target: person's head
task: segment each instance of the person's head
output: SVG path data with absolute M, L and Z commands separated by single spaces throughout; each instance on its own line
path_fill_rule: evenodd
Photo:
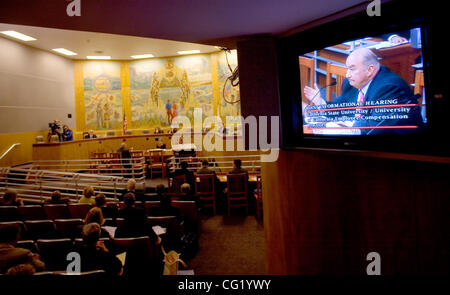
M 136 187 L 136 183 L 135 179 L 132 178 L 128 180 L 127 183 L 127 190 L 130 191 L 134 191 Z
M 370 81 L 374 78 L 380 69 L 380 65 L 378 61 L 378 57 L 368 48 L 359 48 L 351 53 L 348 57 L 346 62 L 347 70 L 346 77 L 349 81 L 350 85 L 358 89 L 362 88 Z
M 188 167 L 188 163 L 186 161 L 182 161 L 180 164 L 180 167 L 183 169 L 187 169 Z
M 63 130 L 66 131 L 70 128 L 66 125 L 63 125 Z
M 242 163 L 240 159 L 236 159 L 235 161 L 234 159 L 234 166 L 237 168 L 241 168 Z
M 57 202 L 61 200 L 61 194 L 59 190 L 55 190 L 51 195 L 51 199 L 53 202 Z
M 5 243 L 15 245 L 19 239 L 21 230 L 19 225 L 17 224 L 1 224 L 0 227 L 0 243 Z
M 124 142 L 122 142 L 120 146 L 121 149 L 126 149 L 127 147 L 126 143 Z
M 126 193 L 124 196 L 124 203 L 126 207 L 133 207 L 135 203 L 135 197 L 133 193 Z
M 12 203 L 16 201 L 17 196 L 17 192 L 15 190 L 11 189 L 7 189 L 4 194 L 3 197 L 4 202 L 8 203 Z
M 95 194 L 94 190 L 92 186 L 86 186 L 83 192 L 83 195 L 87 198 L 91 198 Z
M 160 197 L 163 193 L 164 195 L 165 189 L 165 188 L 164 184 L 158 184 L 156 187 L 156 192 Z
M 203 160 L 202 163 L 202 167 L 204 168 L 208 168 L 209 164 L 210 163 L 206 160 Z
M 94 131 L 93 130 L 89 130 L 88 133 L 90 136 L 94 135 Z
M 22 275 L 33 275 L 36 271 L 35 267 L 32 264 L 28 263 L 23 263 L 25 264 L 20 264 L 9 268 L 6 273 L 6 275 L 11 275 L 15 276 Z
M 181 186 L 181 192 L 186 194 L 187 193 L 191 192 L 190 191 L 190 185 L 187 183 L 183 183 Z
M 99 193 L 95 198 L 95 205 L 98 207 L 103 207 L 106 203 L 106 198 L 104 194 L 103 193 Z
M 95 246 L 95 245 L 100 238 L 101 232 L 101 228 L 99 224 L 97 223 L 89 223 L 85 225 L 84 224 L 82 231 L 82 235 L 83 241 L 86 245 L 91 246 Z
M 99 225 L 103 225 L 105 221 L 103 216 L 101 208 L 97 207 L 92 207 L 88 212 L 84 220 L 85 225 L 86 224 L 93 223 L 98 223 Z

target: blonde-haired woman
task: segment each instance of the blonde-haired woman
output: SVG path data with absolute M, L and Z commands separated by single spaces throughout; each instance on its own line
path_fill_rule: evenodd
M 95 193 L 94 190 L 92 186 L 86 186 L 83 192 L 83 196 L 80 198 L 79 203 L 84 203 L 88 204 L 95 205 L 95 198 L 92 197 L 96 194 Z

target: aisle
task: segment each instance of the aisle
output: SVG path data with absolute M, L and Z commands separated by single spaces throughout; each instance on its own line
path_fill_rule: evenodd
M 202 217 L 202 233 L 200 239 L 200 249 L 196 257 L 189 262 L 189 268 L 194 269 L 195 274 L 202 275 L 231 274 L 265 274 L 265 264 L 264 231 L 263 226 L 257 222 L 254 216 L 226 216 L 219 215 L 215 216 L 208 216 Z

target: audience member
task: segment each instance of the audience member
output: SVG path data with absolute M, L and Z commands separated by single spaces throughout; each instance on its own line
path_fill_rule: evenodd
M 106 198 L 104 194 L 103 193 L 99 193 L 95 198 L 95 206 L 101 209 L 103 214 L 104 218 L 111 218 L 115 221 L 117 217 L 118 212 L 118 208 L 116 207 L 108 207 L 106 203 Z
M 20 264 L 28 263 L 32 265 L 36 271 L 41 271 L 45 269 L 45 265 L 40 259 L 38 254 L 35 254 L 30 251 L 26 249 L 20 248 L 15 247 L 20 236 L 20 229 L 19 225 L 15 224 L 0 224 L 0 274 L 4 274 L 10 268 Z
M 160 244 L 160 239 L 154 232 L 151 226 L 147 222 L 147 217 L 144 209 L 135 207 L 135 197 L 133 193 L 127 193 L 124 197 L 125 208 L 119 210 L 119 217 L 124 218 L 122 226 L 118 227 L 114 236 L 119 238 L 132 237 L 149 236 L 151 241 L 156 244 Z
M 192 187 L 194 187 L 195 183 L 195 180 L 194 173 L 188 169 L 188 164 L 186 161 L 182 161 L 180 164 L 181 169 L 177 169 L 173 174 L 172 172 L 172 177 L 183 175 L 185 175 L 186 179 L 186 183 L 187 183 Z
M 178 222 L 182 222 L 182 216 L 180 211 L 178 208 L 172 207 L 171 203 L 171 199 L 169 195 L 161 191 L 161 195 L 160 204 L 158 207 L 154 207 L 150 208 L 149 215 L 150 216 L 176 216 Z M 161 186 L 164 188 L 164 185 Z
M 96 199 L 92 198 L 95 194 L 94 190 L 92 186 L 86 186 L 83 192 L 83 196 L 80 198 L 79 203 L 84 203 L 88 204 L 95 205 L 95 200 Z
M 92 207 L 88 212 L 84 220 L 84 224 L 96 223 L 103 227 L 105 220 L 101 209 L 97 207 Z M 101 238 L 112 238 L 108 232 L 102 228 L 101 231 Z
M 137 201 L 141 201 L 144 202 L 145 200 L 145 196 L 143 193 L 139 192 L 136 191 L 136 180 L 133 178 L 132 178 L 127 181 L 127 191 L 122 194 L 123 195 L 119 197 L 119 201 L 120 199 L 122 201 L 124 197 L 127 193 L 133 193 Z
M 50 204 L 67 204 L 69 203 L 69 199 L 67 198 L 62 198 L 62 195 L 60 191 L 58 189 L 51 194 L 51 199 L 45 201 L 45 203 Z
M 2 200 L 0 200 L 0 206 L 22 206 L 24 205 L 22 199 L 18 198 L 17 197 L 17 193 L 16 191 L 11 189 L 7 189 L 4 194 Z
M 196 171 L 197 175 L 213 174 L 215 178 L 215 189 L 216 197 L 220 199 L 221 198 L 223 198 L 223 191 L 225 188 L 226 184 L 222 184 L 216 174 L 215 171 L 209 168 L 209 163 L 207 160 L 203 160 L 202 163 L 202 167 Z
M 101 234 L 101 226 L 96 223 L 90 223 L 83 226 L 82 232 L 83 244 L 79 251 L 81 258 L 81 271 L 88 271 L 102 269 L 109 275 L 122 275 L 122 265 L 119 259 L 106 248 L 103 241 L 99 241 Z

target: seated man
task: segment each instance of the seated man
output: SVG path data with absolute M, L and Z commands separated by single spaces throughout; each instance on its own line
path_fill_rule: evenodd
M 217 176 L 215 171 L 209 168 L 209 163 L 207 160 L 203 160 L 202 162 L 202 166 L 201 168 L 197 170 L 196 174 L 198 175 L 207 174 L 213 174 L 215 178 L 215 187 L 216 195 L 222 193 L 224 188 L 224 185 L 222 184 Z
M 185 175 L 186 179 L 186 182 L 192 187 L 194 187 L 195 183 L 195 180 L 194 173 L 188 169 L 188 164 L 185 160 L 180 163 L 181 169 L 177 169 L 171 176 L 173 177 L 181 175 Z
M 109 275 L 122 275 L 122 264 L 120 260 L 105 247 L 103 241 L 100 241 L 101 229 L 100 225 L 96 223 L 90 223 L 83 226 L 82 232 L 83 244 L 79 251 L 81 258 L 81 271 L 104 270 Z
M 9 268 L 16 266 L 20 264 L 29 264 L 33 266 L 36 271 L 41 271 L 45 269 L 45 265 L 40 259 L 39 255 L 35 254 L 30 251 L 26 249 L 20 248 L 15 247 L 20 236 L 20 229 L 19 225 L 15 224 L 2 224 L 0 227 L 0 274 L 5 274 Z
M 339 127 L 349 129 L 349 127 L 356 127 L 353 130 L 363 135 L 368 134 L 380 134 L 416 132 L 417 129 L 395 128 L 378 128 L 381 126 L 414 126 L 418 128 L 424 127 L 421 119 L 419 107 L 404 108 L 396 107 L 405 104 L 417 104 L 417 99 L 409 86 L 403 79 L 386 67 L 380 64 L 376 55 L 369 48 L 358 48 L 349 55 L 346 61 L 347 70 L 346 77 L 343 83 L 341 95 L 332 101 L 333 106 L 336 105 L 355 106 L 348 109 L 353 112 L 347 116 L 354 119 L 332 122 L 334 128 Z M 319 87 L 316 85 L 312 88 L 305 85 L 304 94 L 309 101 L 305 109 L 306 111 L 311 104 L 318 105 L 324 105 L 329 104 L 321 96 Z M 391 117 L 394 119 L 382 119 L 387 117 Z
M 233 169 L 228 173 L 231 174 L 237 174 L 246 173 L 248 176 L 248 171 L 242 168 L 241 169 L 242 163 L 243 162 L 239 159 L 235 159 L 233 163 Z

